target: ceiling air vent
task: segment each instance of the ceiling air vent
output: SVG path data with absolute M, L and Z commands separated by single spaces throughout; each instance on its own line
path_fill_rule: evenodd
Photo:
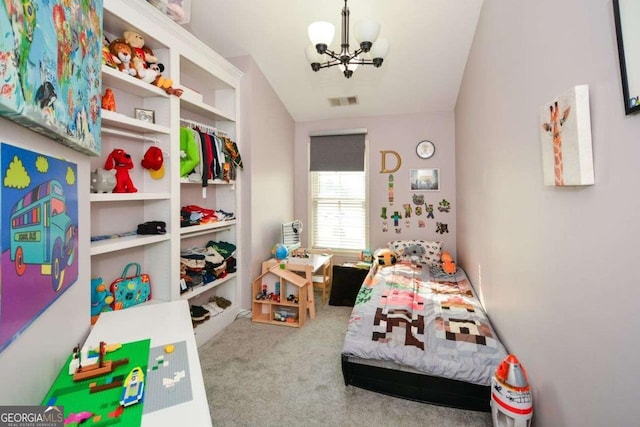
M 348 97 L 341 97 L 329 98 L 329 102 L 332 107 L 336 107 L 345 106 L 355 105 L 359 104 L 359 102 L 357 96 L 350 96 Z

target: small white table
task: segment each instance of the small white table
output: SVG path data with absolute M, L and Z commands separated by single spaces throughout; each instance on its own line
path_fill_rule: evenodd
M 143 415 L 142 420 L 142 426 L 154 427 L 161 426 L 179 426 L 183 425 L 202 426 L 211 426 L 212 424 L 196 343 L 193 331 L 188 303 L 185 299 L 173 302 L 149 303 L 123 310 L 102 313 L 87 339 L 87 343 L 98 343 L 102 341 L 109 343 L 126 343 L 150 338 L 150 347 L 156 347 L 183 341 L 186 342 L 187 355 L 193 400 Z

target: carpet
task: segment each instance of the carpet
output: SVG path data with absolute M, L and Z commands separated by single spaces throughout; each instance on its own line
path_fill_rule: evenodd
M 365 426 L 370 427 L 385 426 L 484 427 L 491 426 L 491 414 L 442 407 L 396 398 L 345 385 L 342 376 L 340 361 L 343 338 L 352 308 L 316 304 L 316 318 L 299 328 L 253 323 L 249 318 L 240 317 L 224 330 L 198 349 L 213 426 L 286 426 Z

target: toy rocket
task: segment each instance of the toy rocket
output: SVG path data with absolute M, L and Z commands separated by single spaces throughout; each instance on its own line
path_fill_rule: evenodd
M 532 396 L 525 370 L 515 355 L 509 354 L 498 366 L 491 382 L 491 403 L 493 423 L 494 427 L 529 427 L 533 413 L 533 407 Z

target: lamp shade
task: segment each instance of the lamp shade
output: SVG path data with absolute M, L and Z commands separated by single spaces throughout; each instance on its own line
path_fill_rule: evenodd
M 305 50 L 306 56 L 310 64 L 317 63 L 322 63 L 323 61 L 324 56 L 323 55 L 318 53 L 314 45 L 307 45 L 306 49 Z
M 371 58 L 375 59 L 377 58 L 384 59 L 388 53 L 390 48 L 390 42 L 386 39 L 380 37 L 373 45 L 369 53 Z
M 377 39 L 380 32 L 380 24 L 372 20 L 367 19 L 364 19 L 357 21 L 354 27 L 354 35 L 356 39 L 359 43 L 366 42 L 374 43 Z
M 308 28 L 309 37 L 313 46 L 320 44 L 325 44 L 323 45 L 329 46 L 333 40 L 335 33 L 335 29 L 334 25 L 329 22 L 323 21 L 313 22 Z

